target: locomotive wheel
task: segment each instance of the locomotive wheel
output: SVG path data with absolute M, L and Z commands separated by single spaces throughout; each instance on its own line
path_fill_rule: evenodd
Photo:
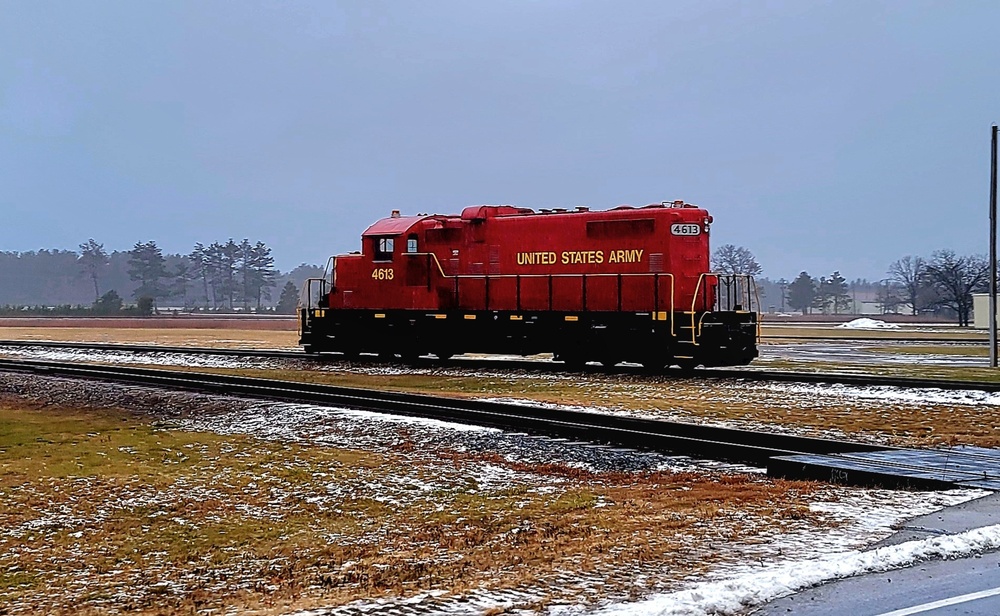
M 605 358 L 600 360 L 601 365 L 608 368 L 613 367 L 619 363 L 620 363 L 620 359 L 613 357 Z
M 659 371 L 664 369 L 667 365 L 668 359 L 658 356 L 656 357 L 645 357 L 640 360 L 641 365 L 646 369 L 652 371 Z
M 683 371 L 687 372 L 692 371 L 697 367 L 698 363 L 695 359 L 691 358 L 681 358 L 676 361 L 677 366 Z
M 420 351 L 414 350 L 407 350 L 402 352 L 400 356 L 403 361 L 407 363 L 414 363 L 418 360 L 421 355 Z
M 579 353 L 563 353 L 558 356 L 558 360 L 563 362 L 568 368 L 577 369 L 583 368 L 586 363 L 586 359 L 585 356 Z
M 435 357 L 440 360 L 445 361 L 453 357 L 454 353 L 449 351 L 438 351 L 433 353 Z

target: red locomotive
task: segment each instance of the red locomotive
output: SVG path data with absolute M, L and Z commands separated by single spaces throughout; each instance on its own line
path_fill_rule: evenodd
M 307 352 L 373 353 L 410 359 L 428 353 L 443 359 L 462 352 L 529 354 L 550 352 L 567 364 L 637 362 L 649 367 L 744 365 L 757 356 L 758 326 L 754 282 L 749 276 L 713 274 L 709 267 L 709 229 L 712 218 L 704 209 L 678 201 L 640 207 L 622 206 L 606 211 L 534 210 L 510 206 L 472 206 L 457 216 L 428 215 L 402 216 L 396 211 L 363 231 L 361 252 L 330 258 L 325 278 L 307 281 L 300 313 L 301 343 Z

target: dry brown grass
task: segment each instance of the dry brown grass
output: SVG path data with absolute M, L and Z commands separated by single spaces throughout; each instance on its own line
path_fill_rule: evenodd
M 881 346 L 866 347 L 864 351 L 875 353 L 882 353 L 912 355 L 947 355 L 977 357 L 989 357 L 989 344 L 985 346 L 959 345 L 935 345 Z
M 793 430 L 816 436 L 847 436 L 902 446 L 941 446 L 958 443 L 986 447 L 1000 447 L 1000 412 L 994 406 L 882 401 L 845 398 L 833 390 L 827 395 L 817 395 L 812 389 L 801 393 L 777 392 L 763 385 L 691 380 L 657 380 L 594 376 L 554 379 L 544 375 L 472 375 L 440 373 L 378 374 L 331 370 L 289 369 L 264 370 L 213 368 L 191 368 L 197 371 L 314 383 L 462 397 L 517 398 L 554 404 L 604 408 L 636 412 L 646 416 L 690 422 L 720 422 L 752 428 Z
M 720 557 L 719 544 L 754 541 L 777 528 L 801 528 L 825 524 L 806 507 L 818 488 L 815 484 L 767 480 L 745 476 L 656 473 L 592 473 L 556 464 L 538 468 L 511 464 L 500 457 L 454 452 L 414 452 L 404 445 L 385 453 L 264 442 L 246 437 L 175 431 L 119 410 L 59 408 L 0 397 L 0 601 L 6 613 L 78 614 L 123 611 L 142 614 L 174 614 L 223 609 L 266 613 L 432 589 L 458 593 L 481 586 L 495 589 L 553 585 L 561 570 L 598 575 L 608 588 L 629 589 L 638 573 L 667 575 L 670 582 L 698 572 Z M 366 493 L 366 486 L 391 479 L 439 477 L 445 468 L 464 468 L 486 463 L 530 474 L 559 489 L 537 490 L 523 481 L 502 489 L 484 489 L 466 479 L 424 495 L 379 502 Z
M 0 339 L 32 341 L 87 342 L 145 344 L 155 344 L 167 346 L 187 346 L 260 349 L 297 348 L 299 335 L 294 331 L 223 329 L 158 329 L 91 327 L 62 327 L 56 328 L 34 327 L 0 327 Z

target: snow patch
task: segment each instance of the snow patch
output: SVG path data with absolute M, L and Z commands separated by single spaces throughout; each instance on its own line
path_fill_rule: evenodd
M 697 584 L 693 587 L 682 591 L 657 596 L 636 603 L 607 606 L 596 613 L 606 616 L 726 615 L 743 613 L 749 608 L 755 607 L 806 588 L 830 581 L 867 573 L 882 572 L 908 566 L 920 561 L 935 558 L 957 558 L 1000 548 L 1000 524 L 975 529 L 954 535 L 917 540 L 864 552 L 860 551 L 841 552 L 806 561 L 790 562 L 749 573 L 727 580 Z
M 982 390 L 948 390 L 937 388 L 914 389 L 891 386 L 860 386 L 837 384 L 804 384 L 764 383 L 762 387 L 780 394 L 793 394 L 816 400 L 821 399 L 835 402 L 848 398 L 888 402 L 898 402 L 924 406 L 945 405 L 993 406 L 1000 405 L 1000 392 L 990 392 Z
M 839 325 L 838 324 L 837 328 L 870 330 L 873 329 L 899 329 L 898 325 L 879 320 L 867 318 L 859 318 Z

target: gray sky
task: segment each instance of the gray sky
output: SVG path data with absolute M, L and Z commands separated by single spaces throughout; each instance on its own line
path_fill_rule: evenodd
M 990 124 L 1000 118 L 1000 2 L 732 2 L 637 0 L 626 2 L 501 1 L 341 2 L 52 2 L 0 0 L 0 250 L 71 248 L 93 236 L 109 249 L 127 249 L 137 240 L 155 239 L 168 252 L 188 252 L 194 242 L 249 237 L 271 244 L 282 270 L 356 248 L 362 228 L 390 211 L 455 213 L 470 204 L 507 203 L 530 207 L 638 205 L 679 198 L 707 207 L 714 216 L 713 243 L 746 245 L 758 256 L 767 276 L 793 278 L 802 268 L 819 277 L 838 269 L 847 277 L 883 278 L 891 260 L 947 247 L 962 253 L 986 252 Z

